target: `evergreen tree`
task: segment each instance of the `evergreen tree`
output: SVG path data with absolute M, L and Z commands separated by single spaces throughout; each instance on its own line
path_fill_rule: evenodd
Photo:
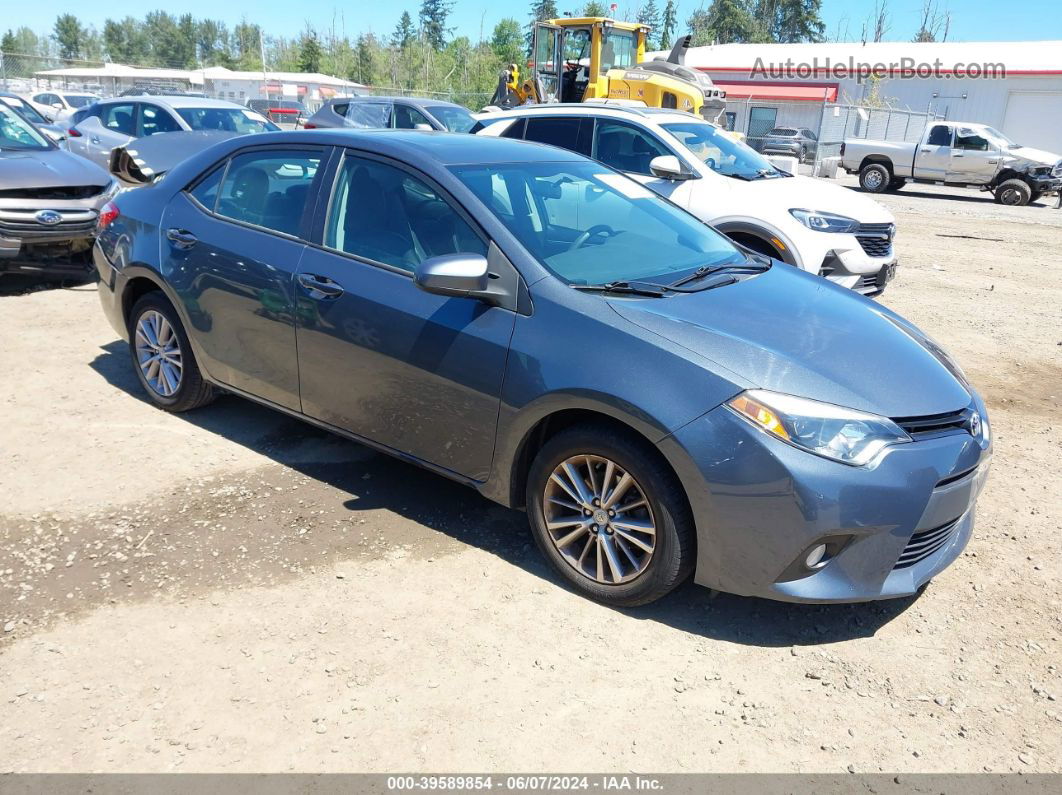
M 378 45 L 374 36 L 369 32 L 358 37 L 355 47 L 355 65 L 351 78 L 357 82 L 367 85 L 373 85 L 376 81 L 376 52 Z
M 530 20 L 525 37 L 526 51 L 530 53 L 533 42 L 534 23 L 554 19 L 559 17 L 556 0 L 533 0 L 530 12 Z
M 677 22 L 677 10 L 674 0 L 667 0 L 663 14 L 662 22 L 659 39 L 659 48 L 665 50 L 669 49 L 673 44 L 673 39 Z
M 595 0 L 590 0 L 584 7 L 582 11 L 582 16 L 587 17 L 604 17 L 608 16 L 607 10 L 604 4 Z
M 403 49 L 414 39 L 416 32 L 410 15 L 408 11 L 404 11 L 392 35 L 392 46 Z
M 820 16 L 821 0 L 756 0 L 753 12 L 760 34 L 759 38 L 764 41 L 788 43 L 806 41 L 817 42 L 822 40 L 825 28 Z
M 661 21 L 660 16 L 660 12 L 655 0 L 646 0 L 645 4 L 640 8 L 637 17 L 638 22 L 647 26 L 650 28 L 646 43 L 646 49 L 649 50 L 657 49 L 657 44 L 659 37 Z
M 303 36 L 299 51 L 298 60 L 298 69 L 302 72 L 313 73 L 320 72 L 322 56 L 322 49 L 315 30 L 309 29 Z
M 448 0 L 422 0 L 419 17 L 422 32 L 425 39 L 435 51 L 441 50 L 445 45 L 449 30 L 445 25 L 452 5 Z
M 746 6 L 739 0 L 714 0 L 707 9 L 696 9 L 686 23 L 693 37 L 691 44 L 697 46 L 718 43 L 750 42 L 757 39 L 758 28 L 755 21 Z
M 80 57 L 83 49 L 85 32 L 78 18 L 72 14 L 64 14 L 57 17 L 53 31 L 53 37 L 59 48 L 59 53 L 62 58 L 75 59 Z

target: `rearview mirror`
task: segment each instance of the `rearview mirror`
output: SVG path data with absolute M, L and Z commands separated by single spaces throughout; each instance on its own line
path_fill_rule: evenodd
M 473 297 L 487 290 L 489 284 L 488 265 L 487 258 L 479 254 L 469 253 L 458 253 L 429 258 L 418 265 L 414 273 L 414 283 L 421 289 L 427 292 L 440 295 Z
M 650 170 L 653 175 L 659 178 L 676 181 L 686 180 L 692 178 L 693 174 L 687 170 L 678 158 L 673 155 L 664 155 L 653 158 L 650 163 Z

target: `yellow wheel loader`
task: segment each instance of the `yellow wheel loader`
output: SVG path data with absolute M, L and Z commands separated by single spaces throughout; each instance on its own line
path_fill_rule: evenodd
M 518 105 L 551 102 L 571 103 L 608 100 L 622 101 L 692 112 L 717 125 L 725 107 L 725 92 L 715 87 L 708 76 L 685 65 L 685 53 L 689 46 L 690 36 L 679 37 L 667 58 L 645 61 L 647 26 L 600 17 L 570 17 L 535 23 L 531 57 L 527 62 L 528 73 L 522 77 L 517 66 L 512 64 L 500 74 L 498 86 L 490 105 L 501 108 L 510 108 Z

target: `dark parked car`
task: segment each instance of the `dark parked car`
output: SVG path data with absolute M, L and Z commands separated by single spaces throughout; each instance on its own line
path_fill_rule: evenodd
M 796 157 L 800 163 L 814 161 L 817 152 L 818 140 L 814 132 L 806 128 L 784 127 L 776 127 L 769 131 L 763 140 L 760 149 L 765 154 L 785 155 Z
M 453 103 L 438 100 L 398 97 L 375 97 L 367 96 L 339 98 L 327 101 L 304 125 L 305 129 L 347 127 L 374 129 L 379 128 L 436 130 L 464 133 L 471 131 L 477 120 L 467 108 Z
M 742 251 L 698 219 L 616 171 L 563 149 L 506 139 L 424 132 L 298 131 L 230 139 L 180 163 L 161 182 L 122 194 L 105 208 L 95 253 L 103 308 L 114 329 L 130 342 L 131 364 L 149 398 L 159 407 L 179 412 L 206 405 L 219 389 L 242 395 L 460 481 L 508 507 L 526 507 L 534 538 L 557 572 L 583 594 L 616 606 L 658 599 L 688 577 L 719 590 L 796 601 L 854 601 L 910 595 L 960 555 L 972 532 L 976 499 L 986 476 L 991 447 L 984 404 L 946 352 L 894 312 L 803 271 Z

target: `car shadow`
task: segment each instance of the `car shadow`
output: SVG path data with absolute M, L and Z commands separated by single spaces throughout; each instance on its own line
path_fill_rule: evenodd
M 991 193 L 977 191 L 958 189 L 953 193 L 939 193 L 913 189 L 908 186 L 896 191 L 889 192 L 884 195 L 907 196 L 916 198 L 941 199 L 980 204 L 998 204 Z M 1024 206 L 1033 209 L 1041 209 L 1045 210 L 1054 208 L 1054 197 L 1050 199 L 1039 199 Z M 855 185 L 849 189 L 874 197 L 883 195 L 866 190 Z
M 176 417 L 245 447 L 340 492 L 340 508 L 356 513 L 383 509 L 465 544 L 488 552 L 556 586 L 567 587 L 534 547 L 525 514 L 493 503 L 467 487 L 243 398 L 226 394 L 208 406 Z M 872 636 L 884 625 L 905 611 L 918 597 L 852 605 L 800 605 L 717 593 L 689 582 L 651 606 L 616 610 L 634 619 L 655 621 L 704 638 L 760 647 L 819 645 Z M 143 401 L 149 403 L 133 371 L 126 343 L 118 340 L 105 345 L 90 365 L 107 383 Z M 306 456 L 314 441 L 326 443 L 334 452 L 339 445 L 341 455 Z
M 8 297 L 25 295 L 38 292 L 63 289 L 70 290 L 95 291 L 95 285 L 94 280 L 78 279 L 69 279 L 65 280 L 50 278 L 42 278 L 36 275 L 20 273 L 0 273 L 0 297 Z

